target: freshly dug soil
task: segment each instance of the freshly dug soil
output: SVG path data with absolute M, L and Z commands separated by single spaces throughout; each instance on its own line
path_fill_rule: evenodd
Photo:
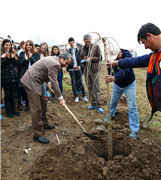
M 92 140 L 86 137 L 78 136 L 72 140 L 68 140 L 65 144 L 57 145 L 47 150 L 45 154 L 43 154 L 39 161 L 33 167 L 30 173 L 30 179 L 37 180 L 49 179 L 54 180 L 72 180 L 95 180 L 100 179 L 105 180 L 128 179 L 133 180 L 138 179 L 161 180 L 161 151 L 159 147 L 155 144 L 150 143 L 146 141 L 141 138 L 133 139 L 128 137 L 129 133 L 125 133 L 121 132 L 113 132 L 113 160 L 108 162 L 108 143 L 101 143 L 101 142 Z M 102 131 L 94 135 L 96 135 L 108 141 L 107 132 Z

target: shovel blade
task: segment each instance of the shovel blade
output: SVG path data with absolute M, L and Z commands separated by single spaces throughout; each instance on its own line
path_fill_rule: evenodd
M 150 113 L 152 114 L 147 115 L 144 120 L 143 123 L 143 127 L 146 128 L 150 126 L 153 122 L 153 113 Z
M 106 142 L 106 141 L 98 137 L 93 135 L 86 132 L 83 133 L 88 137 L 93 140 L 101 141 L 102 142 Z

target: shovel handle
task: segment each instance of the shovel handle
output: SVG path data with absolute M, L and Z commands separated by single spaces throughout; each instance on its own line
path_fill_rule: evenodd
M 76 121 L 77 123 L 81 128 L 83 132 L 86 132 L 83 126 L 82 125 L 71 111 L 67 106 L 68 105 L 64 105 L 64 106 L 66 109 L 72 116 Z M 53 93 L 55 92 L 49 87 L 50 91 Z M 44 84 L 46 85 L 45 81 Z
M 71 111 L 67 106 L 68 105 L 64 105 L 64 106 L 69 113 L 70 113 L 77 123 L 81 128 L 84 133 L 85 131 L 85 130 L 83 126 L 82 125 Z

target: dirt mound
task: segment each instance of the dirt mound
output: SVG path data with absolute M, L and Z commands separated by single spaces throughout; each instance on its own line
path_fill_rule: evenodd
M 57 180 L 61 179 L 70 180 L 72 179 L 77 180 L 88 180 L 103 179 L 101 180 L 109 179 L 107 180 L 114 179 L 112 180 L 121 179 L 128 179 L 132 180 L 139 179 L 153 179 L 157 180 L 161 179 L 161 151 L 157 145 L 141 139 L 140 138 L 134 139 L 128 137 L 129 133 L 115 132 L 113 134 L 113 160 L 108 162 L 108 143 L 103 143 L 96 141 L 94 141 L 86 137 L 77 136 L 73 140 L 69 140 L 64 144 L 58 145 L 47 150 L 37 163 L 33 167 L 30 173 L 30 179 L 37 180 L 48 179 Z M 95 133 L 97 136 L 101 137 L 107 141 L 107 132 Z

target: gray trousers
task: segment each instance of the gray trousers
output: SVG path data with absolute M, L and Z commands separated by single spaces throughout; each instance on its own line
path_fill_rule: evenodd
M 28 88 L 25 85 L 24 88 L 27 94 L 29 102 L 31 114 L 32 120 L 32 128 L 34 132 L 34 135 L 38 137 L 40 137 L 44 136 L 44 125 L 48 125 L 48 121 L 46 115 L 47 106 L 45 96 L 43 91 L 43 87 L 42 89 L 42 93 L 41 96 L 32 91 Z
M 89 74 L 85 74 L 85 79 L 89 94 L 90 102 L 91 100 L 91 105 L 98 106 L 96 107 L 101 107 L 101 97 L 100 82 L 100 73 L 99 71 L 94 73 L 90 71 L 90 73 Z

